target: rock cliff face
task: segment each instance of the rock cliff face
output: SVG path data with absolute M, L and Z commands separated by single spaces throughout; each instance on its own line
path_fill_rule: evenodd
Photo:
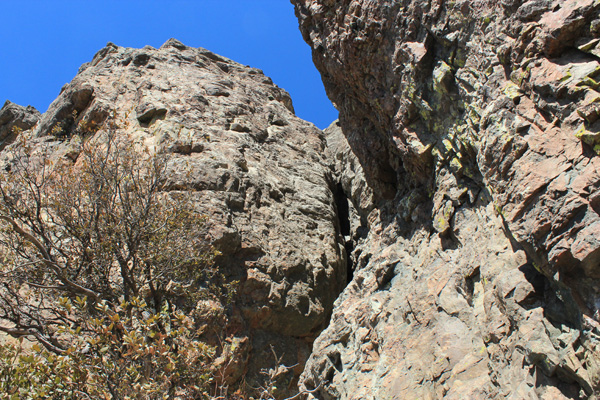
M 294 395 L 298 383 L 305 397 L 316 399 L 404 399 L 408 398 L 489 399 L 595 398 L 600 390 L 600 107 L 600 3 L 595 0 L 507 0 L 493 1 L 291 0 L 328 92 L 340 111 L 340 119 L 324 132 L 294 116 L 291 98 L 260 72 L 202 49 L 192 49 L 172 39 L 159 48 L 128 49 L 109 44 L 67 84 L 45 114 L 8 103 L 0 110 L 0 162 L 9 163 L 11 150 L 23 140 L 77 163 L 82 142 L 110 122 L 120 135 L 150 150 L 169 154 L 168 190 L 183 192 L 210 217 L 209 235 L 221 254 L 217 264 L 227 280 L 240 282 L 235 300 L 230 306 L 202 300 L 196 308 L 215 329 L 206 337 L 221 346 L 215 369 L 222 385 L 234 387 L 243 380 L 252 387 L 263 384 L 261 370 L 277 382 L 276 399 Z
M 352 250 L 353 279 L 335 304 L 331 324 L 316 341 L 300 385 L 318 399 L 493 398 L 594 398 L 600 389 L 600 282 L 600 222 L 599 209 L 600 163 L 599 105 L 600 95 L 600 2 L 591 0 L 411 1 L 329 0 L 292 0 L 304 35 L 331 99 L 340 111 L 340 122 L 328 129 L 327 140 L 339 184 L 350 199 L 347 247 Z
M 0 140 L 13 141 L 12 126 L 18 126 L 31 145 L 54 148 L 55 155 L 77 161 L 82 140 L 92 140 L 91 134 L 99 135 L 109 121 L 117 126 L 117 134 L 154 151 L 168 153 L 168 189 L 188 194 L 209 218 L 211 240 L 222 254 L 218 259 L 219 268 L 229 281 L 241 281 L 232 306 L 200 301 L 197 309 L 206 316 L 209 335 L 222 352 L 216 362 L 220 369 L 216 377 L 233 388 L 243 376 L 250 387 L 261 385 L 261 369 L 270 368 L 280 396 L 296 391 L 295 383 L 309 354 L 314 337 L 326 326 L 334 301 L 346 283 L 346 254 L 341 244 L 332 176 L 324 154 L 326 142 L 322 132 L 313 125 L 295 117 L 290 97 L 259 70 L 244 66 L 205 50 L 189 48 L 172 39 L 159 48 L 128 49 L 109 44 L 84 66 L 43 115 L 8 103 L 0 110 Z M 277 369 L 277 360 L 286 366 L 297 365 L 294 369 Z M 10 146 L 4 150 L 3 159 L 10 158 Z M 18 139 L 12 146 L 21 145 Z

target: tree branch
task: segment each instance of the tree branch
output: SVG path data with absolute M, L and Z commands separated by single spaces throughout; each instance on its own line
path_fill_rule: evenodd
M 0 215 L 0 220 L 3 220 L 11 224 L 14 231 L 16 232 L 26 240 L 33 244 L 43 256 L 43 261 L 56 275 L 60 281 L 75 292 L 86 295 L 90 300 L 99 301 L 100 297 L 95 292 L 76 283 L 66 278 L 62 270 L 51 258 L 49 253 L 44 245 L 35 237 L 23 229 L 11 218 L 6 216 Z

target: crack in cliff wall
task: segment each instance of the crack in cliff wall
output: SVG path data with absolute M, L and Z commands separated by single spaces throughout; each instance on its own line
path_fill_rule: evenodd
M 353 257 L 352 253 L 354 249 L 354 242 L 352 238 L 350 214 L 350 200 L 344 191 L 340 182 L 336 182 L 333 190 L 333 194 L 336 206 L 336 215 L 339 226 L 341 240 L 341 244 L 344 248 L 346 263 L 346 282 L 350 283 L 352 280 L 354 268 Z

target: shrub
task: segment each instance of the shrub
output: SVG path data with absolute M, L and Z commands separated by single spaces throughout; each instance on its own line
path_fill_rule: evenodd
M 133 144 L 116 138 L 113 124 L 83 143 L 75 162 L 58 157 L 49 146 L 30 146 L 21 134 L 20 146 L 15 146 L 12 162 L 0 178 L 0 331 L 19 339 L 18 343 L 4 343 L 0 349 L 0 392 L 11 398 L 91 398 L 136 399 L 201 398 L 210 379 L 209 365 L 214 349 L 202 342 L 193 317 L 185 311 L 209 292 L 197 288 L 211 276 L 215 252 L 205 238 L 205 216 L 198 212 L 185 194 L 165 191 L 166 158 L 133 148 Z

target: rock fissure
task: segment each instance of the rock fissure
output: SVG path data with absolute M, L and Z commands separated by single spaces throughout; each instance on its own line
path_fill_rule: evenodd
M 337 183 L 333 191 L 336 208 L 336 215 L 339 226 L 341 245 L 343 248 L 346 261 L 346 282 L 351 283 L 354 271 L 353 255 L 354 245 L 353 233 L 351 229 L 352 226 L 350 218 L 350 201 L 344 192 L 341 183 Z

